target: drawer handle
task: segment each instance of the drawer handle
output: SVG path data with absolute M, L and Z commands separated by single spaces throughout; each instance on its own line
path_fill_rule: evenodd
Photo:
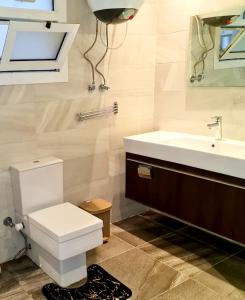
M 152 178 L 152 167 L 147 165 L 139 165 L 138 168 L 138 176 L 141 178 L 147 179 L 151 180 Z
M 217 179 L 210 178 L 206 176 L 198 175 L 183 171 L 172 168 L 161 166 L 154 164 L 151 165 L 153 166 L 147 165 L 139 165 L 141 166 L 151 168 L 156 168 L 164 170 L 181 174 L 189 176 L 196 178 L 202 179 L 207 181 L 214 182 L 228 186 L 238 188 L 244 190 L 245 190 L 245 186 L 240 185 L 227 182 Z M 136 163 L 144 163 L 140 161 L 128 158 L 127 157 L 127 161 L 130 161 Z M 139 172 L 139 166 L 138 168 L 138 174 Z M 152 179 L 152 175 L 151 178 L 147 178 L 148 179 Z M 145 177 L 142 177 L 142 178 L 146 178 Z M 140 178 L 141 176 L 139 174 Z

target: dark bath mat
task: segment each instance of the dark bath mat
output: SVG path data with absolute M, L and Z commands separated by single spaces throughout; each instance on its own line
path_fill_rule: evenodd
M 91 265 L 88 269 L 87 281 L 82 287 L 70 289 L 66 288 L 62 288 L 55 284 L 48 284 L 43 287 L 42 291 L 45 297 L 49 300 L 87 300 L 91 299 L 96 300 L 114 300 L 119 299 L 124 300 L 128 299 L 133 295 L 130 289 L 113 277 L 102 268 L 97 265 Z

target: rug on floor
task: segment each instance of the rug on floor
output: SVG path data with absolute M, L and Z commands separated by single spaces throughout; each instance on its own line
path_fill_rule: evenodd
M 123 300 L 129 299 L 132 295 L 131 290 L 108 273 L 101 267 L 97 265 L 91 265 L 88 270 L 87 282 L 82 286 L 78 288 L 68 289 L 70 288 L 62 288 L 55 284 L 48 284 L 43 287 L 42 291 L 45 297 L 49 300 L 87 300 L 91 299 L 95 300 L 114 300 L 118 299 Z

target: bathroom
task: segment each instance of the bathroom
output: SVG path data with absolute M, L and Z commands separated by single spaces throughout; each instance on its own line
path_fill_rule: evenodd
M 127 23 L 108 26 L 110 48 L 100 67 L 110 89 L 101 91 L 98 86 L 104 81 L 96 71 L 95 76 L 96 89 L 89 92 L 88 87 L 92 82 L 91 67 L 82 55 L 94 42 L 96 31 L 96 19 L 86 0 L 67 1 L 67 23 L 80 25 L 69 54 L 68 80 L 64 82 L 52 82 L 40 83 L 44 78 L 10 79 L 16 82 L 2 82 L 0 88 L 0 261 L 1 268 L 0 281 L 0 299 L 46 299 L 42 292 L 42 287 L 54 281 L 49 276 L 25 257 L 11 261 L 24 246 L 22 234 L 2 224 L 6 217 L 16 218 L 10 167 L 23 162 L 32 161 L 47 157 L 55 157 L 63 161 L 63 185 L 64 201 L 79 206 L 83 201 L 93 198 L 104 198 L 112 204 L 111 219 L 111 234 L 109 242 L 87 253 L 87 264 L 98 264 L 132 291 L 132 299 L 146 300 L 157 299 L 245 299 L 245 256 L 244 243 L 236 242 L 199 230 L 178 219 L 173 219 L 161 214 L 161 210 L 150 210 L 151 206 L 125 197 L 126 173 L 125 166 L 126 154 L 124 138 L 160 130 L 208 137 L 214 140 L 216 128 L 209 129 L 206 125 L 216 121 L 210 118 L 221 115 L 223 139 L 245 141 L 245 117 L 245 89 L 242 81 L 235 85 L 224 84 L 191 86 L 188 74 L 192 16 L 202 15 L 243 6 L 243 0 L 145 0 L 135 17 Z M 106 25 L 100 24 L 97 44 L 88 55 L 95 65 L 105 53 Z M 76 114 L 100 110 L 112 106 L 115 101 L 118 105 L 118 113 L 79 122 Z M 240 217 L 244 210 L 242 205 L 237 213 Z M 240 233 L 244 235 L 245 229 L 241 226 Z M 213 163 L 219 167 L 225 164 Z

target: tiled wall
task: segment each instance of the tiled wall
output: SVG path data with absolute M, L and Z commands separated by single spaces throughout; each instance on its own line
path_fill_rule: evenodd
M 157 10 L 158 14 L 157 27 L 156 76 L 155 101 L 155 121 L 154 125 L 155 129 L 163 129 L 177 131 L 181 131 L 209 135 L 214 135 L 213 132 L 207 129 L 206 125 L 210 120 L 210 116 L 222 115 L 224 119 L 224 137 L 238 139 L 245 139 L 245 120 L 244 116 L 245 112 L 245 88 L 190 88 L 186 87 L 186 63 L 190 16 L 197 14 L 207 13 L 245 4 L 243 0 L 185 0 L 181 1 L 177 0 L 157 0 Z
M 90 70 L 88 64 L 82 59 L 81 54 L 90 44 L 94 36 L 95 20 L 87 5 L 85 0 L 73 0 L 68 2 L 68 8 L 69 22 L 81 23 L 80 31 L 70 55 L 69 67 L 70 73 L 69 83 L 0 87 L 0 263 L 10 259 L 20 247 L 21 239 L 9 229 L 2 227 L 2 221 L 5 216 L 14 216 L 11 184 L 8 168 L 13 163 L 51 155 L 64 159 L 64 184 L 65 200 L 76 204 L 91 197 L 103 197 L 113 202 L 113 219 L 117 220 L 138 212 L 143 209 L 139 205 L 124 199 L 124 154 L 122 137 L 129 135 L 153 130 L 155 65 L 156 23 L 154 1 L 146 0 L 144 5 L 134 21 L 128 26 L 128 34 L 125 44 L 120 49 L 110 52 L 103 68 L 108 79 L 108 83 L 111 87 L 110 91 L 103 94 L 97 92 L 92 95 L 87 92 L 87 86 L 90 82 Z M 98 120 L 91 120 L 81 124 L 74 119 L 77 112 L 100 108 L 106 105 L 112 105 L 114 100 L 118 101 L 120 113 L 117 117 L 102 118 Z M 125 33 L 125 25 L 118 25 L 110 34 L 114 47 L 121 43 Z M 100 43 L 97 49 L 91 55 L 98 61 L 104 49 Z

